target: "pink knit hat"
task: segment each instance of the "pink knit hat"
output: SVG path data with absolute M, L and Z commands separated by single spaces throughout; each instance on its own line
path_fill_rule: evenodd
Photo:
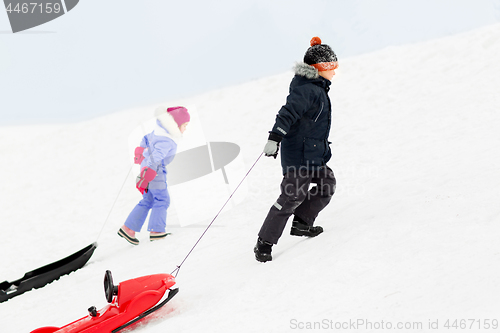
M 176 106 L 178 107 L 171 107 L 167 109 L 167 111 L 174 119 L 178 126 L 182 126 L 181 125 L 190 121 L 190 116 L 187 109 L 186 108 L 181 106 Z

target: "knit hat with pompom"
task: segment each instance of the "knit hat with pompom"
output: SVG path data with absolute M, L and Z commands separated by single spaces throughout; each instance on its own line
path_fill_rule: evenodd
M 314 67 L 320 71 L 325 71 L 335 69 L 338 67 L 337 57 L 331 47 L 323 43 L 319 37 L 313 37 L 310 42 L 311 47 L 306 51 L 304 58 L 305 63 Z

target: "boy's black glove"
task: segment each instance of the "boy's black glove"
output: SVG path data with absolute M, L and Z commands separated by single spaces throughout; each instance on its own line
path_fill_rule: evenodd
M 272 132 L 271 131 L 267 142 L 264 148 L 263 153 L 268 157 L 272 156 L 276 159 L 278 153 L 279 147 L 279 143 L 281 142 L 282 138 L 281 136 L 275 133 Z

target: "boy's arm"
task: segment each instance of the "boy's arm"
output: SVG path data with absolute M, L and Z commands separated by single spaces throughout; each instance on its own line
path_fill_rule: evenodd
M 288 134 L 290 127 L 302 117 L 305 112 L 309 109 L 312 104 L 310 100 L 311 99 L 310 92 L 300 87 L 297 87 L 290 92 L 285 105 L 281 108 L 276 117 L 276 120 L 272 130 L 269 133 L 268 141 L 265 146 L 263 152 L 267 156 L 271 156 L 276 158 L 279 150 L 279 145 L 284 136 Z
M 286 104 L 281 108 L 276 117 L 276 120 L 271 132 L 277 135 L 273 138 L 282 137 L 287 135 L 292 125 L 299 120 L 312 104 L 311 92 L 309 90 L 302 87 L 297 87 L 292 90 L 287 98 Z M 273 140 L 270 135 L 269 139 Z

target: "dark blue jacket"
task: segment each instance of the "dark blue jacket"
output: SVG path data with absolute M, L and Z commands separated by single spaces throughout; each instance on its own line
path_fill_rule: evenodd
M 325 165 L 332 158 L 328 140 L 331 124 L 331 104 L 328 94 L 331 82 L 320 76 L 315 68 L 304 63 L 295 66 L 295 75 L 290 85 L 289 92 L 286 103 L 277 114 L 276 121 L 271 132 L 282 137 L 281 146 L 281 162 L 284 174 L 293 169 L 305 168 L 313 170 Z

